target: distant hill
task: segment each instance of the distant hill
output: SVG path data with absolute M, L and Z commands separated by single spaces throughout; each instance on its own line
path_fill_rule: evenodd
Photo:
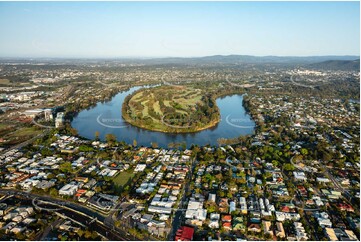
M 332 70 L 351 71 L 360 71 L 360 59 L 355 59 L 357 60 L 330 60 L 317 63 L 314 63 L 307 66 L 307 67 L 312 69 L 327 70 Z
M 279 63 L 308 64 L 325 61 L 332 60 L 354 60 L 360 57 L 356 56 L 309 56 L 305 57 L 289 56 L 261 56 L 239 55 L 216 55 L 212 56 L 198 57 L 183 58 L 179 57 L 160 58 L 147 59 L 140 61 L 147 64 L 240 64 L 249 63 L 253 64 L 268 63 Z

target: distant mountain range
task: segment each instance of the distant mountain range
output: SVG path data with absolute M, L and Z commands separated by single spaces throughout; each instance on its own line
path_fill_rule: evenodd
M 328 70 L 335 70 L 348 71 L 352 71 L 356 70 L 360 71 L 360 59 L 356 59 L 358 60 L 330 60 L 322 62 L 316 63 L 311 64 L 306 67 L 313 69 Z

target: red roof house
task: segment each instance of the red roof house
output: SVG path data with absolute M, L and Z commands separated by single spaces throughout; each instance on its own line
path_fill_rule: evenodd
M 175 241 L 191 241 L 193 239 L 194 229 L 194 228 L 186 226 L 182 226 L 176 231 Z
M 232 220 L 232 219 L 231 215 L 223 215 L 222 218 L 222 222 L 231 222 Z
M 341 203 L 337 204 L 337 207 L 342 211 L 354 212 L 354 210 L 352 206 L 346 203 Z
M 232 229 L 231 223 L 229 222 L 225 222 L 222 224 L 223 228 L 230 230 Z

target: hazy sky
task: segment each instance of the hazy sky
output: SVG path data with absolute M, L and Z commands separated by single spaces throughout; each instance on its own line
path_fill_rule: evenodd
M 225 55 L 233 54 L 254 55 L 304 56 L 313 55 L 360 55 L 360 6 L 358 2 L 104 2 L 0 2 L 0 57 L 152 57 L 175 56 L 203 56 L 220 54 Z

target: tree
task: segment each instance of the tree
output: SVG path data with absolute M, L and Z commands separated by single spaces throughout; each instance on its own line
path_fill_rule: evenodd
M 265 236 L 266 241 L 267 240 L 272 238 L 271 234 L 270 233 L 266 233 Z
M 192 152 L 191 157 L 194 158 L 195 158 L 200 151 L 201 151 L 199 147 L 197 146 L 193 146 L 192 148 Z
M 17 233 L 15 236 L 17 240 L 24 240 L 22 241 L 26 240 L 26 235 L 23 233 Z
M 106 134 L 105 138 L 108 144 L 109 142 L 110 144 L 116 142 L 116 136 L 112 134 Z
M 94 241 L 98 236 L 98 233 L 96 231 L 92 231 L 91 236 L 91 237 Z
M 83 236 L 84 232 L 83 230 L 79 229 L 77 232 L 78 236 L 81 237 Z
M 182 142 L 180 146 L 182 149 L 182 150 L 186 150 L 187 145 L 186 142 Z
M 279 164 L 279 162 L 275 160 L 272 160 L 272 164 L 274 168 L 277 168 Z
M 283 167 L 284 170 L 288 171 L 292 171 L 296 168 L 291 164 L 284 164 Z
M 64 173 L 67 173 L 72 172 L 73 169 L 71 164 L 70 162 L 66 162 L 64 163 L 59 166 L 59 170 Z
M 324 161 L 328 161 L 332 159 L 332 155 L 330 153 L 326 152 L 324 152 L 322 156 L 322 158 Z
M 208 213 L 217 212 L 218 210 L 217 204 L 215 202 L 211 201 L 207 201 L 205 204 L 205 208 L 206 208 Z
M 53 153 L 50 149 L 46 148 L 43 148 L 41 151 L 42 156 L 49 156 L 53 154 Z
M 94 191 L 98 193 L 102 191 L 102 188 L 98 186 L 97 185 L 94 189 Z
M 304 156 L 306 156 L 308 154 L 308 150 L 306 148 L 302 148 L 301 150 L 301 154 Z
M 99 135 L 100 135 L 99 131 L 96 131 L 95 134 L 95 140 L 99 140 Z
M 94 148 L 86 145 L 80 145 L 79 147 L 79 151 L 82 152 L 90 152 L 94 150 Z
M 48 179 L 50 180 L 55 178 L 55 174 L 52 173 L 48 175 L 47 178 Z
M 218 193 L 221 198 L 225 197 L 225 195 L 224 191 L 220 190 L 218 190 Z
M 77 136 L 78 135 L 78 131 L 70 126 L 69 124 L 66 124 L 66 131 L 72 135 L 73 136 Z
M 233 199 L 233 194 L 229 191 L 227 194 L 227 198 L 231 199 L 232 197 Z
M 158 148 L 158 143 L 156 142 L 151 142 L 151 147 L 154 149 Z
M 92 233 L 88 230 L 86 230 L 84 234 L 84 236 L 87 240 L 88 239 L 92 236 Z
M 56 188 L 51 188 L 49 192 L 50 195 L 53 196 L 57 196 L 58 194 L 58 192 Z

